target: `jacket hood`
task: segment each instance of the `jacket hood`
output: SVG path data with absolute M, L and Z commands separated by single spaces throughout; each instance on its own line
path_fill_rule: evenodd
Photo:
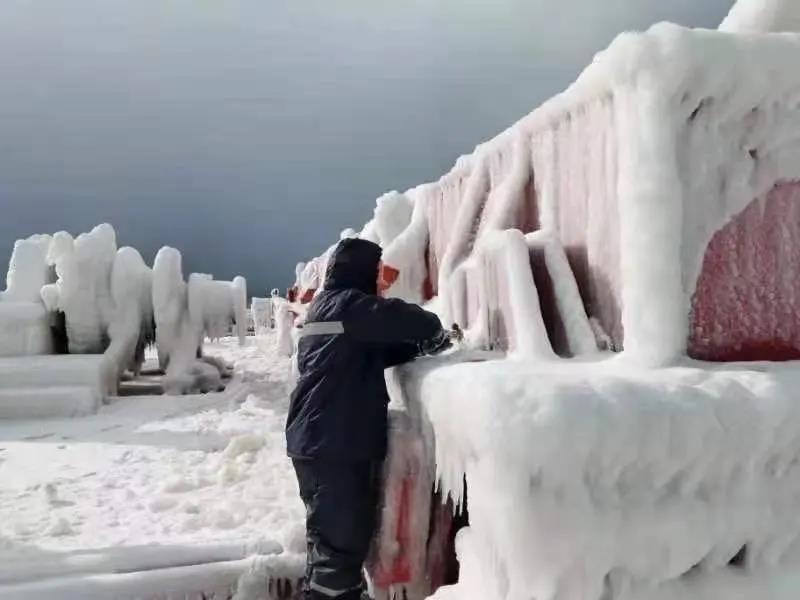
M 356 289 L 368 294 L 377 294 L 378 267 L 381 259 L 382 251 L 380 246 L 370 241 L 356 238 L 350 238 L 340 241 L 329 260 L 324 285 L 324 289 Z

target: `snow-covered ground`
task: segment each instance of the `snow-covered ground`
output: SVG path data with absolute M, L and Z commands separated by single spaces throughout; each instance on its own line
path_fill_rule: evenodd
M 115 398 L 96 415 L 75 419 L 0 422 L 0 597 L 48 597 L 47 590 L 60 590 L 58 598 L 69 597 L 66 578 L 73 578 L 76 597 L 88 597 L 78 589 L 90 579 L 113 573 L 142 571 L 202 563 L 215 563 L 218 571 L 223 561 L 241 561 L 213 577 L 221 590 L 229 586 L 250 563 L 241 560 L 252 554 L 279 555 L 290 573 L 297 570 L 304 547 L 303 512 L 290 462 L 286 457 L 283 431 L 288 402 L 287 383 L 288 359 L 276 355 L 272 333 L 249 339 L 243 348 L 230 338 L 206 346 L 206 353 L 234 363 L 235 375 L 224 393 L 192 396 L 147 396 Z M 147 593 L 134 581 L 137 596 Z

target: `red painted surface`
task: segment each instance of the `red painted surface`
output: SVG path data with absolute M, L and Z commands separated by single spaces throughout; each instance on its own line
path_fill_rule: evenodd
M 411 582 L 412 570 L 408 555 L 409 544 L 412 533 L 410 530 L 411 492 L 413 485 L 411 478 L 407 476 L 402 480 L 397 514 L 396 539 L 398 550 L 387 570 L 380 562 L 371 575 L 377 586 L 386 589 L 393 585 Z
M 765 196 L 754 201 L 713 236 L 706 250 L 702 268 L 692 301 L 689 355 L 695 358 L 712 361 L 800 360 L 800 276 L 800 191 L 800 181 L 779 183 Z
M 400 272 L 397 268 L 391 266 L 385 263 L 381 263 L 380 272 L 378 278 L 378 292 L 381 294 L 389 289 L 395 282 L 399 276 Z
M 443 504 L 438 494 L 432 503 L 431 530 L 427 546 L 426 577 L 430 585 L 430 589 L 434 591 L 443 586 L 457 582 L 458 565 L 455 554 L 454 541 L 454 509 L 450 500 Z

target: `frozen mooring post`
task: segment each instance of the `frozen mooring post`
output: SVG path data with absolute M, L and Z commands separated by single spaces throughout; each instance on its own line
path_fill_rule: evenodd
M 639 600 L 703 598 L 795 599 L 800 566 L 800 522 L 794 517 L 800 492 L 800 401 L 800 288 L 800 111 L 800 38 L 771 32 L 797 29 L 797 2 L 741 2 L 719 32 L 660 24 L 644 33 L 624 33 L 565 91 L 456 164 L 442 179 L 393 196 L 408 199 L 412 212 L 378 210 L 359 235 L 381 242 L 394 285 L 388 293 L 423 303 L 466 330 L 466 347 L 440 359 L 417 361 L 390 376 L 402 426 L 394 429 L 387 466 L 383 531 L 378 536 L 371 570 L 380 593 L 423 598 L 443 583 L 435 565 L 447 546 L 435 531 L 430 489 L 434 484 L 457 505 L 467 484 L 469 523 L 454 541 L 461 568 L 456 585 L 441 587 L 434 597 L 491 600 Z M 307 301 L 319 286 L 324 255 L 308 262 L 297 284 Z M 397 228 L 381 226 L 382 218 L 397 219 Z
M 130 247 L 117 248 L 115 230 L 104 223 L 74 238 L 66 232 L 33 236 L 16 243 L 10 260 L 5 291 L 0 293 L 0 371 L 15 372 L 15 376 L 0 379 L 0 417 L 75 415 L 93 412 L 107 396 L 117 393 L 118 385 L 126 373 L 137 378 L 143 364 L 146 346 L 157 345 L 160 365 L 165 369 L 164 387 L 168 392 L 215 391 L 221 387 L 221 377 L 227 374 L 226 366 L 202 358 L 203 339 L 224 336 L 233 322 L 243 344 L 247 326 L 246 283 L 240 276 L 229 282 L 213 280 L 209 275 L 191 275 L 188 284 L 184 282 L 179 251 L 165 247 L 157 255 L 153 270 L 147 266 L 138 251 Z

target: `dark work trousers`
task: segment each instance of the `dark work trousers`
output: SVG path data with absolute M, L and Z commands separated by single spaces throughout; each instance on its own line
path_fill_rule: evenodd
M 307 549 L 307 566 L 304 592 L 306 600 L 358 600 L 366 597 L 362 568 L 376 527 L 381 467 L 382 462 L 364 462 L 352 463 L 294 459 L 293 463 L 299 485 L 301 497 L 306 507 Z

